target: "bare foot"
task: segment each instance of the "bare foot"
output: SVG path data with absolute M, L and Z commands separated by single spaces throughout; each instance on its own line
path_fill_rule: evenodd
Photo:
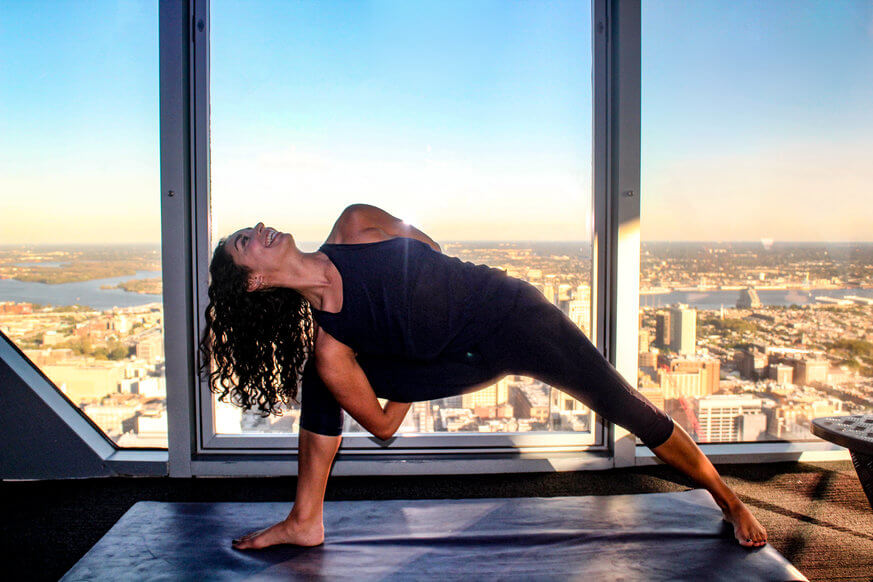
M 766 544 L 767 536 L 766 531 L 748 509 L 742 502 L 738 502 L 738 504 L 723 510 L 724 520 L 730 523 L 734 526 L 734 535 L 741 545 L 749 547 L 759 547 Z
M 236 549 L 259 549 L 280 544 L 291 544 L 299 546 L 316 546 L 322 544 L 324 540 L 324 529 L 321 520 L 309 523 L 302 523 L 295 521 L 285 520 L 263 529 L 253 532 L 234 540 L 232 545 Z

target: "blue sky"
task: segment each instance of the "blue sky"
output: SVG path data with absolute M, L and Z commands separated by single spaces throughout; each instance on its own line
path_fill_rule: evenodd
M 212 0 L 212 179 L 215 234 L 219 235 L 259 219 L 294 233 L 299 241 L 322 241 L 339 211 L 350 202 L 370 202 L 414 223 L 438 240 L 513 239 L 587 239 L 590 219 L 591 62 L 589 2 L 251 2 Z M 642 231 L 643 239 L 700 240 L 872 240 L 865 217 L 870 214 L 873 101 L 873 0 L 735 2 L 651 0 L 643 2 Z M 78 2 L 0 1 L 0 242 L 155 242 L 159 235 L 157 2 Z

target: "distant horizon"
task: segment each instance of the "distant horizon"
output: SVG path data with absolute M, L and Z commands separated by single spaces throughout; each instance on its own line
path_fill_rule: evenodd
M 60 243 L 6 243 L 0 244 L 0 250 L 33 249 L 49 249 L 68 250 L 68 246 L 79 246 L 85 248 L 144 247 L 162 247 L 159 242 L 84 243 L 80 242 Z M 436 239 L 438 244 L 461 243 L 515 243 L 570 244 L 590 244 L 591 240 L 561 239 Z M 783 240 L 773 240 L 772 246 L 789 244 L 800 245 L 873 245 L 873 240 Z M 762 240 L 683 240 L 643 239 L 640 243 L 677 244 L 758 244 L 763 245 Z M 298 241 L 297 245 L 322 245 L 324 241 Z

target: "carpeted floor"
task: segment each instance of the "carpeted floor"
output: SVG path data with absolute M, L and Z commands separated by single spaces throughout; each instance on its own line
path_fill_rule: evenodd
M 6 580 L 58 580 L 136 501 L 284 501 L 293 498 L 295 479 L 290 477 L 213 479 L 125 478 L 14 482 L 3 482 L 0 488 L 3 515 L 0 537 L 4 567 L 0 574 Z M 849 461 L 812 463 L 776 463 L 717 466 L 724 479 L 745 501 L 769 532 L 770 544 L 811 580 L 873 580 L 873 514 Z M 681 491 L 696 486 L 665 465 L 588 472 L 435 477 L 332 477 L 328 487 L 328 500 L 466 498 L 595 495 Z

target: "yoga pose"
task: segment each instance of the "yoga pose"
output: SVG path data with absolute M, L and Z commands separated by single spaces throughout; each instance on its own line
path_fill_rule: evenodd
M 344 410 L 375 437 L 388 440 L 398 428 L 412 403 L 481 390 L 511 373 L 533 377 L 571 395 L 605 418 L 637 435 L 661 460 L 688 475 L 712 494 L 741 545 L 752 547 L 766 544 L 766 532 L 682 427 L 628 384 L 572 321 L 530 284 L 498 270 L 444 255 L 436 242 L 416 228 L 372 205 L 356 204 L 344 209 L 320 250 L 310 253 L 299 251 L 292 236 L 260 224 L 233 233 L 217 245 L 212 261 L 205 333 L 201 341 L 201 369 L 214 393 L 246 409 L 258 407 L 265 415 L 296 399 L 299 384 L 302 390 L 297 489 L 293 508 L 285 520 L 233 541 L 235 549 L 255 549 L 283 543 L 310 546 L 324 542 L 323 501 L 330 467 L 340 444 Z

